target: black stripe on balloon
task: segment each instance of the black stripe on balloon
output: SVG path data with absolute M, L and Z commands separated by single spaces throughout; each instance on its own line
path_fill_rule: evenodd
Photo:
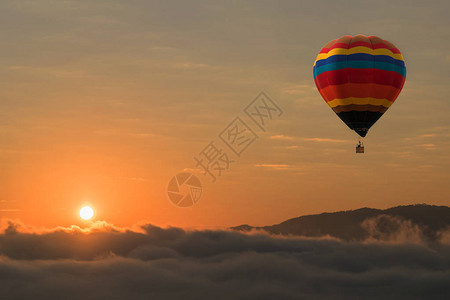
M 351 129 L 355 131 L 356 133 L 362 137 L 365 137 L 368 131 L 372 126 L 384 113 L 379 112 L 365 111 L 349 111 L 347 112 L 341 112 L 337 114 L 342 121 Z

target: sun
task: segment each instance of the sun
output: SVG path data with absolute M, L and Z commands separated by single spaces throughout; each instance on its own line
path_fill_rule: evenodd
M 85 206 L 80 209 L 80 217 L 85 220 L 90 220 L 94 215 L 94 210 L 89 206 Z

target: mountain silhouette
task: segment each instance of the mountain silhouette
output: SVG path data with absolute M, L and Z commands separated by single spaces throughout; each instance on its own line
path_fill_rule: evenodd
M 259 227 L 254 227 L 247 225 L 242 225 L 230 228 L 241 231 L 262 230 L 272 234 L 305 236 L 312 237 L 330 236 L 349 241 L 361 241 L 371 238 L 379 240 L 386 240 L 402 238 L 410 238 L 417 237 L 433 242 L 441 239 L 444 234 L 450 230 L 450 207 L 444 206 L 438 206 L 423 204 L 418 204 L 414 205 L 399 206 L 383 210 L 370 208 L 364 208 L 353 210 L 302 216 L 290 219 L 275 225 Z

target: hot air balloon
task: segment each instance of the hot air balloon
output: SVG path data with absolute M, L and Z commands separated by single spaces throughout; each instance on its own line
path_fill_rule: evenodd
M 345 124 L 362 138 L 366 136 L 368 131 L 396 100 L 405 82 L 406 70 L 404 60 L 400 52 L 392 43 L 375 36 L 355 35 L 357 36 L 344 36 L 327 43 L 317 56 L 313 69 L 315 83 L 320 94 L 326 102 Z M 361 139 L 356 149 L 359 154 L 365 152 Z

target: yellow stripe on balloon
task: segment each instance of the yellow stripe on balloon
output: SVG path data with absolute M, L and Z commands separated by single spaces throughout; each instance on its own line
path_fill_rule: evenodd
M 370 105 L 379 106 L 381 105 L 387 108 L 391 106 L 393 102 L 386 99 L 380 99 L 368 97 L 369 98 L 362 98 L 348 97 L 350 98 L 337 99 L 327 102 L 328 105 L 332 108 L 343 105 L 348 105 L 352 104 L 359 105 L 365 105 L 369 104 Z
M 374 55 L 384 55 L 389 56 L 395 59 L 404 61 L 403 57 L 402 55 L 398 53 L 394 53 L 388 49 L 381 48 L 377 49 L 372 49 L 367 47 L 361 46 L 357 46 L 359 47 L 349 48 L 351 49 L 337 48 L 333 49 L 327 53 L 320 53 L 314 63 L 314 67 L 318 60 L 326 59 L 334 55 L 347 55 L 360 53 L 364 53 Z

